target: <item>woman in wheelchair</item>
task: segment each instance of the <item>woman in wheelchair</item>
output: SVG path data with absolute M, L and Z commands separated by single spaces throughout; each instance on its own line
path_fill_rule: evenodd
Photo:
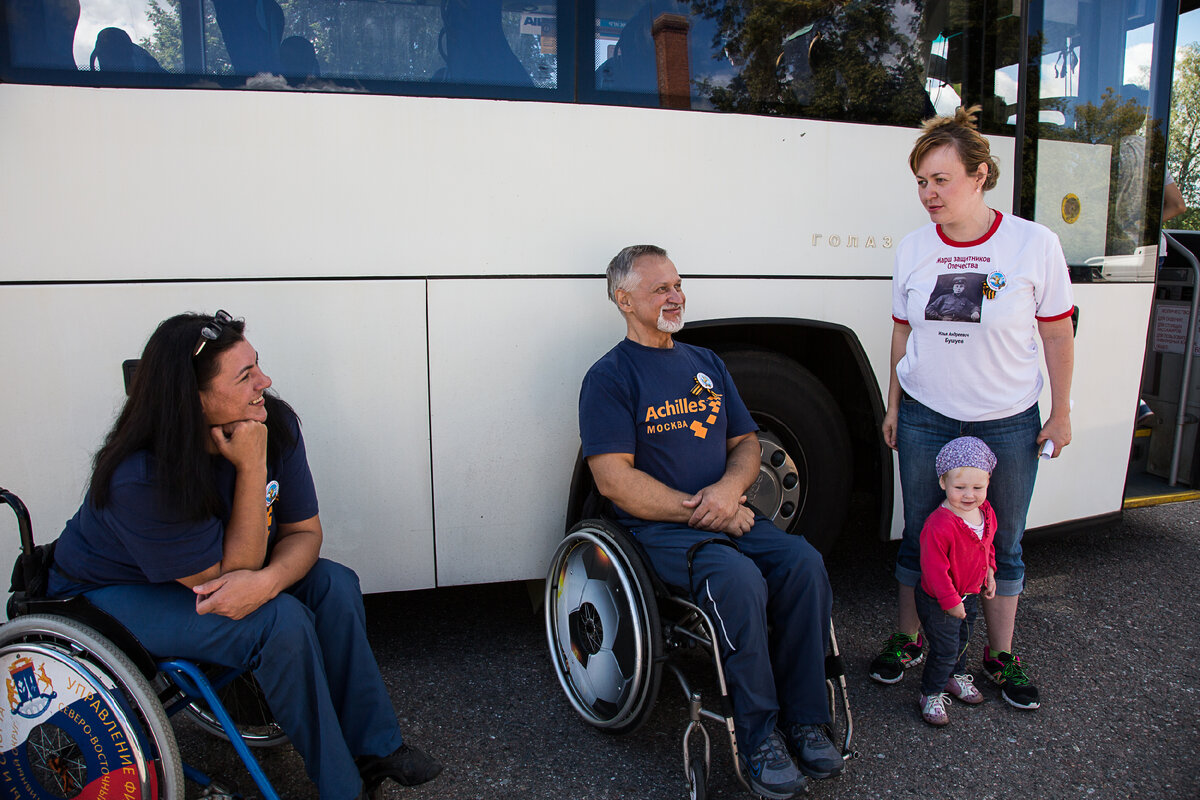
M 328 800 L 364 799 L 388 778 L 409 786 L 431 780 L 443 769 L 440 763 L 404 741 L 365 632 L 365 614 L 357 575 L 347 567 L 318 557 L 323 535 L 315 490 L 297 416 L 288 404 L 267 391 L 272 381 L 259 367 L 257 353 L 243 335 L 244 323 L 220 311 L 213 317 L 185 313 L 162 322 L 147 342 L 126 403 L 95 459 L 89 492 L 58 540 L 48 591 L 54 596 L 82 595 L 125 625 L 155 656 L 184 658 L 252 670 L 276 719 L 303 758 L 309 777 Z

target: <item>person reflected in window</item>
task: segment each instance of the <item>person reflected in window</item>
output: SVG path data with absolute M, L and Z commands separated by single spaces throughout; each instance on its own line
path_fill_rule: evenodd
M 306 38 L 298 36 L 291 36 L 284 39 L 279 46 L 279 57 L 282 74 L 287 78 L 289 85 L 295 85 L 311 78 L 319 78 L 321 73 L 320 67 L 313 44 Z
M 113 27 L 106 27 L 98 33 L 95 45 L 90 57 L 90 69 L 94 71 L 98 68 L 103 71 L 152 72 L 161 72 L 165 71 L 151 54 L 143 48 L 135 44 L 124 30 Z
M 64 69 L 74 70 L 76 66 L 73 51 L 73 42 L 80 14 L 79 0 L 8 0 L 4 7 L 9 36 L 12 63 L 16 66 Z

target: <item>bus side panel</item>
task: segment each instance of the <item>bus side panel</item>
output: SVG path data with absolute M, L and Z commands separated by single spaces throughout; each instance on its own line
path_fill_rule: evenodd
M 552 551 L 563 534 L 571 474 L 580 446 L 577 417 L 580 383 L 591 364 L 624 337 L 625 327 L 617 309 L 606 298 L 605 282 L 600 279 L 518 279 L 510 280 L 431 280 L 429 292 L 431 395 L 439 586 L 543 577 Z
M 660 242 L 693 274 L 886 276 L 892 267 L 880 244 L 927 222 L 905 159 L 917 132 L 906 128 L 734 114 L 693 114 L 650 109 L 479 100 L 275 92 L 241 92 L 0 85 L 0 176 L 0 281 L 280 278 L 383 276 L 597 275 L 619 247 L 636 242 Z M 1006 169 L 991 199 L 1006 211 L 1012 182 Z
M 221 307 L 247 320 L 247 334 L 277 392 L 299 412 L 319 497 L 325 537 L 322 553 L 358 570 L 365 591 L 431 587 L 435 583 L 430 475 L 424 281 L 361 281 L 127 285 L 9 286 L 0 291 L 0 340 L 5 341 L 4 388 L 0 396 L 0 484 L 20 495 L 31 510 L 38 542 L 54 539 L 81 501 L 88 480 L 91 460 L 124 401 L 121 361 L 139 356 L 149 334 L 164 317 L 187 310 L 212 312 Z M 0 564 L 16 556 L 17 544 L 14 537 L 0 544 Z
M 1030 528 L 1121 511 L 1138 401 L 1149 314 L 1155 286 L 1149 283 L 1131 284 L 1077 284 L 1073 287 L 1080 314 L 1076 338 L 1073 381 L 1072 442 L 1060 458 L 1041 462 L 1028 522 Z M 1052 409 L 1048 379 L 1039 402 L 1044 421 Z

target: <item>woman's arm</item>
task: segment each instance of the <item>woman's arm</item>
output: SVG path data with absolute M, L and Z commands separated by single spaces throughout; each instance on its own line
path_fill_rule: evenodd
M 1049 322 L 1038 322 L 1038 328 L 1043 344 L 1051 392 L 1051 411 L 1037 438 L 1038 445 L 1049 439 L 1055 443 L 1052 458 L 1057 458 L 1062 449 L 1071 442 L 1072 436 L 1070 417 L 1070 400 L 1073 371 L 1074 345 L 1074 329 L 1070 317 Z
M 897 365 L 906 353 L 907 342 L 912 330 L 910 325 L 894 321 L 891 343 L 890 362 L 890 373 L 886 412 L 882 426 L 882 431 L 885 441 L 891 449 L 895 450 L 897 446 L 898 413 L 902 392 L 897 375 Z
M 222 556 L 220 561 L 203 571 L 180 579 L 180 583 L 191 588 L 233 570 L 262 568 L 266 557 L 268 530 L 265 497 L 267 477 L 266 457 L 267 429 L 265 425 L 251 421 L 241 421 L 212 428 L 211 433 L 216 449 L 235 466 L 236 473 L 230 520 L 225 526 Z
M 240 619 L 263 605 L 305 576 L 317 561 L 323 538 L 322 526 L 318 515 L 299 523 L 280 523 L 269 563 L 260 569 L 254 570 L 247 569 L 230 571 L 193 587 L 198 597 L 196 609 L 199 614 L 214 613 L 234 619 Z

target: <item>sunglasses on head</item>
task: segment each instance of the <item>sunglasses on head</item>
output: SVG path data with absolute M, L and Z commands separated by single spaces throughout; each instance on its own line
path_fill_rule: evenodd
M 211 319 L 201 330 L 192 354 L 193 359 L 199 355 L 208 342 L 218 340 L 225 326 L 234 320 L 225 310 L 218 310 Z

